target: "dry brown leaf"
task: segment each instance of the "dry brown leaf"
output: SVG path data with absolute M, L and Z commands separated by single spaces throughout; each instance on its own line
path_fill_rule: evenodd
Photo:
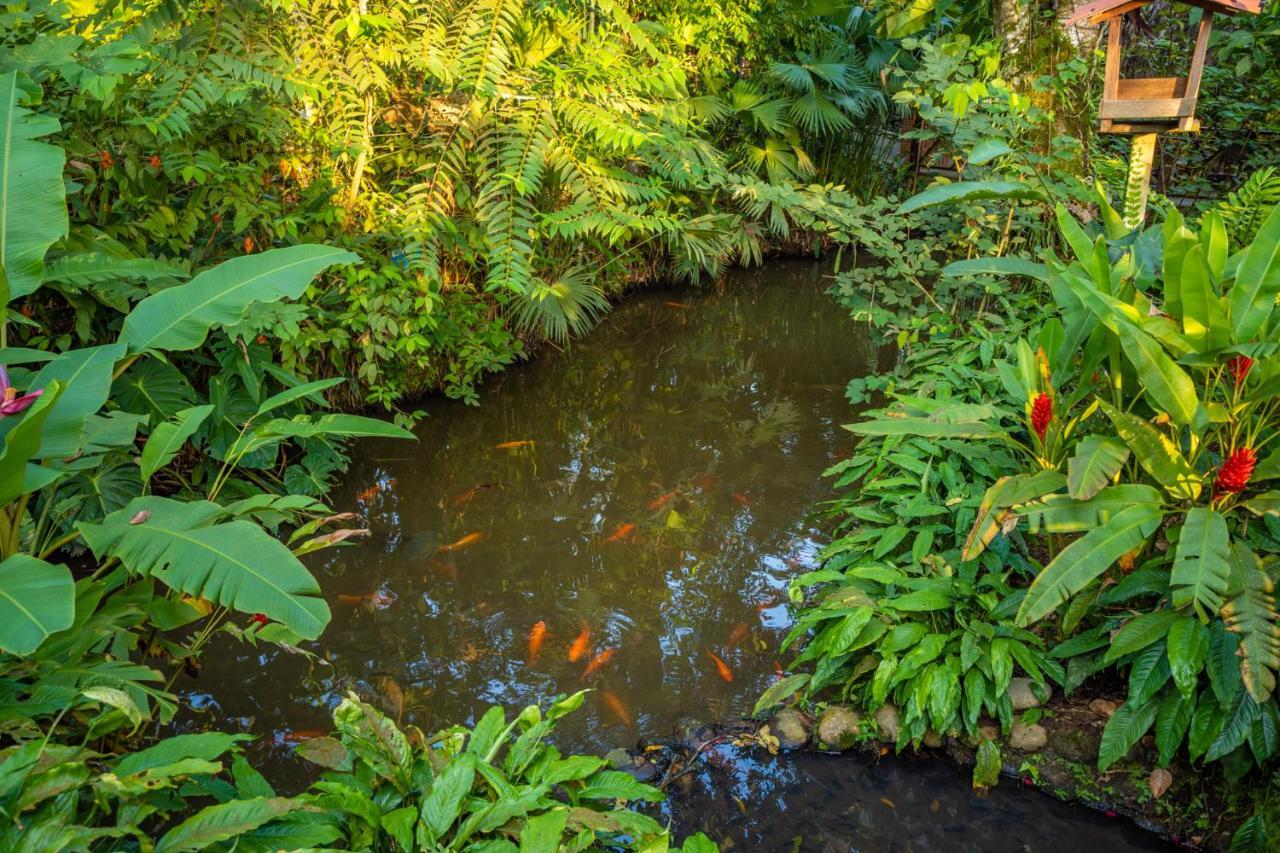
M 1089 704 L 1089 709 L 1096 714 L 1109 718 L 1116 712 L 1117 708 L 1116 703 L 1105 699 L 1094 699 Z
M 1149 788 L 1154 798 L 1159 799 L 1167 790 L 1173 782 L 1173 776 L 1169 770 L 1162 768 L 1156 768 L 1151 773 L 1148 779 Z

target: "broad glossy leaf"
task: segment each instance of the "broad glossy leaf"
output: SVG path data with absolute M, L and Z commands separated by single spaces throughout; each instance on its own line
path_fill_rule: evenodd
M 59 401 L 62 391 L 61 383 L 53 382 L 27 411 L 15 417 L 22 418 L 5 434 L 3 451 L 0 451 L 0 507 L 9 504 L 28 491 L 28 486 L 47 478 L 31 476 L 31 469 L 37 467 L 28 464 L 36 455 L 41 443 L 41 436 L 44 423 Z
M 1221 609 L 1224 594 L 1228 585 L 1229 534 L 1225 517 L 1209 507 L 1196 506 L 1188 511 L 1181 531 L 1171 572 L 1172 600 L 1175 607 L 1184 608 L 1193 604 L 1201 617 L 1207 619 Z
M 1126 655 L 1141 651 L 1166 637 L 1172 625 L 1180 619 L 1182 614 L 1167 608 L 1141 614 L 1130 620 L 1115 632 L 1105 658 L 1108 663 L 1118 660 Z
M 1128 448 L 1112 437 L 1099 435 L 1089 435 L 1080 440 L 1073 457 L 1068 460 L 1067 489 L 1069 495 L 1076 500 L 1088 500 L 1104 488 L 1121 468 L 1129 456 Z
M 155 472 L 168 465 L 213 410 L 213 406 L 208 404 L 181 410 L 172 421 L 167 421 L 158 425 L 149 437 L 140 458 L 141 476 L 143 482 L 148 482 Z
M 182 264 L 151 258 L 121 257 L 103 252 L 86 252 L 59 257 L 50 263 L 44 278 L 49 282 L 57 281 L 71 284 L 88 285 L 125 279 L 152 280 L 166 278 L 186 278 L 187 269 Z
M 125 319 L 119 340 L 135 353 L 145 350 L 180 351 L 195 349 L 203 343 L 210 329 L 216 325 L 233 325 L 240 322 L 252 304 L 299 298 L 319 272 L 336 263 L 358 263 L 358 256 L 350 252 L 325 246 L 304 244 L 231 259 L 196 276 L 189 283 L 161 291 L 141 301 Z
M 257 411 L 258 416 L 264 414 L 303 398 L 311 398 L 312 402 L 324 405 L 324 399 L 318 395 L 323 391 L 346 382 L 344 378 L 331 378 L 304 383 L 285 390 L 268 398 L 261 403 Z
M 1042 500 L 1022 507 L 1016 512 L 1027 516 L 1031 533 L 1041 531 L 1054 533 L 1083 532 L 1104 524 L 1119 511 L 1136 504 L 1159 506 L 1162 502 L 1161 492 L 1154 487 L 1143 484 L 1122 484 L 1103 488 L 1089 500 L 1079 501 L 1067 495 L 1051 495 Z
M 55 380 L 62 383 L 64 390 L 56 408 L 51 412 L 43 427 L 38 458 L 64 458 L 73 456 L 83 449 L 86 418 L 97 413 L 105 404 L 111 388 L 114 365 L 124 353 L 123 345 L 114 344 L 66 352 L 44 365 L 31 382 L 31 389 L 46 387 Z
M 1109 719 L 1104 729 L 1099 749 L 1098 768 L 1103 771 L 1125 756 L 1151 727 L 1155 720 L 1158 709 L 1157 703 L 1144 702 L 1136 706 L 1126 702 Z
M 45 270 L 44 258 L 50 246 L 67 235 L 69 226 L 63 178 L 65 156 L 61 148 L 38 140 L 59 130 L 59 122 L 54 118 L 37 114 L 18 104 L 23 94 L 15 71 L 0 75 L 0 265 L 6 274 L 8 286 L 4 302 L 29 294 L 40 286 Z
M 1183 616 L 1171 625 L 1167 637 L 1167 654 L 1171 672 L 1174 682 L 1182 696 L 1188 699 L 1193 698 L 1209 649 L 1209 631 L 1196 617 Z
M 1024 626 L 1047 615 L 1108 569 L 1120 556 L 1142 544 L 1155 530 L 1163 516 L 1161 509 L 1147 505 L 1135 505 L 1120 511 L 1103 526 L 1093 529 L 1063 549 L 1052 562 L 1041 571 L 1029 588 L 1017 615 L 1017 624 Z
M 1001 478 L 987 490 L 980 505 L 973 525 L 966 539 L 961 559 L 968 560 L 975 559 L 997 534 L 1010 509 L 1041 498 L 1062 488 L 1065 482 L 1063 475 L 1055 471 L 1042 471 L 1032 474 L 1022 474 Z
M 805 686 L 810 678 L 810 673 L 798 673 L 783 678 L 768 687 L 757 701 L 752 714 L 757 715 L 780 704 Z
M 1234 284 L 1227 295 L 1235 343 L 1246 343 L 1252 340 L 1264 326 L 1273 311 L 1277 294 L 1280 294 L 1280 205 L 1277 205 L 1263 223 L 1236 270 Z
M 947 277 L 970 275 L 1020 276 L 1042 281 L 1048 281 L 1048 273 L 1044 264 L 1012 256 L 970 259 L 953 262 L 944 267 L 942 274 Z
M 1178 366 L 1151 336 L 1128 323 L 1118 323 L 1118 330 L 1125 356 L 1137 371 L 1138 376 L 1154 407 L 1168 414 L 1177 425 L 1186 425 L 1191 423 L 1199 403 L 1194 382 L 1184 369 Z
M 0 563 L 0 649 L 16 655 L 28 655 L 35 651 L 49 634 L 69 628 L 74 620 L 75 586 L 70 572 L 65 566 L 53 565 L 30 555 L 16 554 Z
M 993 199 L 1016 199 L 1039 200 L 1043 198 L 1043 192 L 1032 185 L 1020 182 L 1002 181 L 962 181 L 964 182 L 936 184 L 908 199 L 900 205 L 896 212 L 903 214 L 934 205 Z
M 242 520 L 220 522 L 224 509 L 208 501 L 183 502 L 166 498 L 150 496 L 138 498 L 100 523 L 79 525 L 82 534 L 98 559 L 115 555 L 132 572 L 155 577 L 174 589 L 248 613 L 261 612 L 309 640 L 318 636 L 331 617 L 314 577 L 285 546 L 254 523 Z M 131 523 L 143 510 L 151 513 L 142 523 Z
M 475 776 L 476 757 L 470 753 L 463 753 L 453 758 L 445 768 L 431 782 L 428 795 L 422 800 L 421 817 L 431 839 L 439 841 L 461 814 L 464 799 L 471 789 Z
M 258 797 L 250 799 L 238 799 L 206 807 L 164 834 L 156 844 L 153 853 L 174 853 L 203 850 L 219 842 L 231 840 L 305 805 L 303 799 Z
M 1130 447 L 1140 465 L 1175 498 L 1196 500 L 1199 496 L 1202 486 L 1202 479 L 1191 467 L 1177 447 L 1153 426 L 1137 416 L 1119 410 L 1104 401 L 1099 406 L 1113 422 L 1121 439 Z

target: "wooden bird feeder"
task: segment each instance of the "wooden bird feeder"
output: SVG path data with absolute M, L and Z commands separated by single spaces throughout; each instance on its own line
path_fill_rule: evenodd
M 1196 132 L 1200 128 L 1194 113 L 1211 30 L 1213 12 L 1260 14 L 1262 0 L 1179 0 L 1204 10 L 1197 32 L 1189 70 L 1186 77 L 1172 77 L 1121 79 L 1122 17 L 1149 4 L 1155 0 L 1094 0 L 1074 10 L 1064 23 L 1071 25 L 1087 20 L 1098 25 L 1109 21 L 1104 84 L 1099 113 L 1101 133 L 1142 134 L 1165 132 Z

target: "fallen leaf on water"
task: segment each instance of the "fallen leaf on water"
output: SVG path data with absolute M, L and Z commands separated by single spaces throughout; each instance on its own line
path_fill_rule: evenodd
M 395 680 L 389 676 L 382 676 L 378 682 L 378 687 L 384 698 L 389 711 L 393 713 L 398 722 L 403 713 L 405 702 L 403 690 Z
M 941 806 L 939 800 L 936 799 L 931 802 L 930 807 L 930 812 L 936 813 L 940 811 Z
M 1156 768 L 1151 773 L 1148 779 L 1148 784 L 1153 797 L 1159 799 L 1167 790 L 1173 781 L 1173 776 L 1169 770 L 1162 768 Z
M 885 797 L 881 797 L 880 802 L 886 806 L 892 809 L 896 809 L 896 806 L 893 801 Z

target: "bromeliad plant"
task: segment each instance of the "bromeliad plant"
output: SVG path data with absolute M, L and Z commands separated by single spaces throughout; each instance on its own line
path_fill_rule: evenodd
M 1001 479 L 988 490 L 963 557 L 976 558 L 997 533 L 1025 520 L 1031 532 L 1048 533 L 1047 560 L 1018 607 L 1017 622 L 1024 627 L 1056 615 L 1066 640 L 1056 654 L 1075 659 L 1076 680 L 1109 664 L 1129 665 L 1130 695 L 1105 728 L 1099 759 L 1103 769 L 1122 757 L 1152 726 L 1164 764 L 1186 738 L 1192 759 L 1223 760 L 1237 774 L 1272 757 L 1280 744 L 1280 719 L 1274 694 L 1280 661 L 1280 621 L 1275 598 L 1275 557 L 1259 557 L 1255 545 L 1272 546 L 1267 530 L 1280 509 L 1280 492 L 1264 485 L 1280 476 L 1280 449 L 1272 446 L 1280 430 L 1280 328 L 1275 307 L 1280 288 L 1280 212 L 1272 212 L 1249 245 L 1232 252 L 1221 217 L 1206 213 L 1195 230 L 1173 211 L 1161 228 L 1130 235 L 1104 203 L 1108 234 L 1091 238 L 1067 212 L 1058 210 L 1059 230 L 1076 257 L 1068 263 L 1051 258 L 1035 272 L 1049 284 L 1060 315 L 1040 332 L 1040 372 L 1005 367 L 1006 382 L 1028 400 L 1028 440 L 1034 443 L 1035 471 Z M 971 435 L 1023 445 L 1025 439 L 974 423 Z

